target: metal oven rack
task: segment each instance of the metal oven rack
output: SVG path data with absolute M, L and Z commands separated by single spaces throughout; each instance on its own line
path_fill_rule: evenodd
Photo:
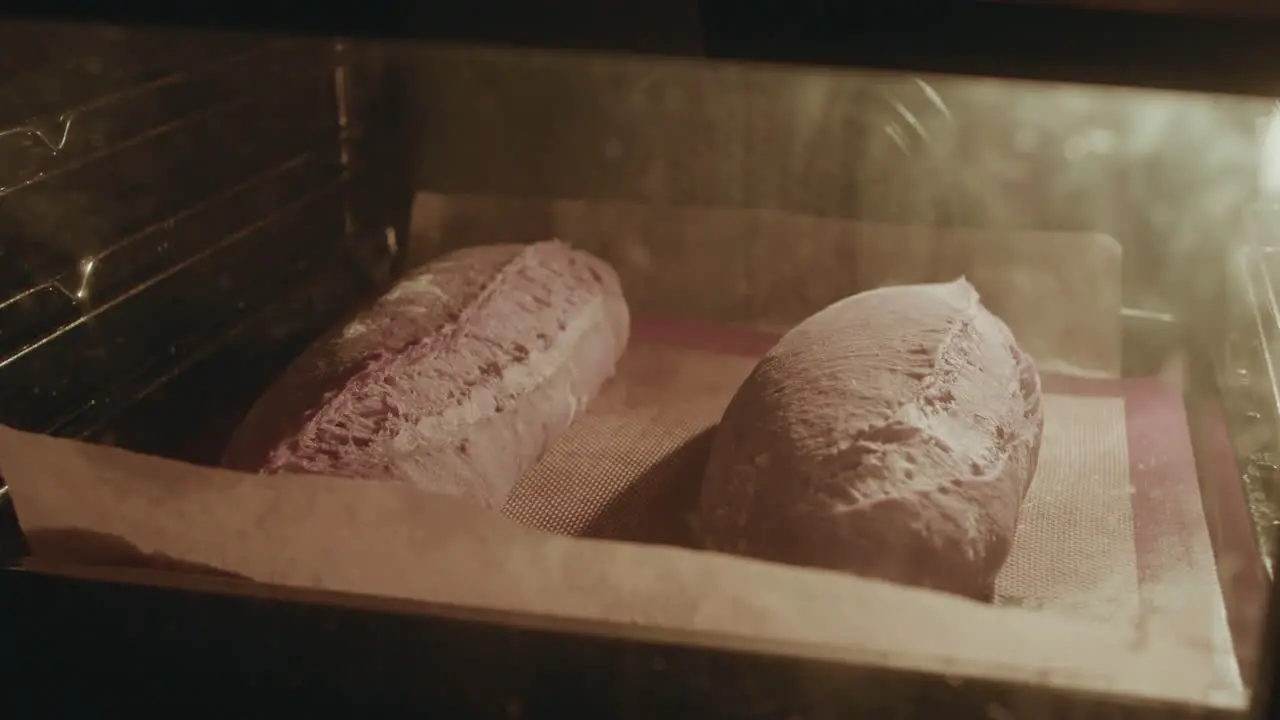
M 388 211 L 390 193 L 362 179 L 391 176 L 365 142 L 380 117 L 382 60 L 338 41 L 103 27 L 6 24 L 0 35 L 0 200 L 0 422 L 23 429 L 84 438 L 199 461 L 215 460 L 220 431 L 228 431 L 241 409 L 301 345 L 389 275 L 404 222 Z M 0 494 L 0 551 L 11 556 L 16 534 L 11 509 Z M 226 397 L 228 386 L 244 392 L 244 401 Z
M 1280 469 L 1280 446 L 1276 441 L 1280 420 L 1280 308 L 1277 292 L 1280 288 L 1280 250 L 1249 239 L 1235 246 L 1228 261 L 1227 331 L 1218 380 L 1231 436 L 1235 439 L 1236 463 L 1241 472 L 1256 541 L 1268 576 L 1273 576 L 1277 549 L 1275 529 L 1280 523 L 1275 511 L 1280 505 Z

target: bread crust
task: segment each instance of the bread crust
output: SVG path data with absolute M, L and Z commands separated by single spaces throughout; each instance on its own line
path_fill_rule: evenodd
M 716 433 L 701 495 L 701 525 L 706 543 L 713 549 L 786 563 L 831 569 L 988 600 L 993 596 L 996 576 L 1009 555 L 1020 507 L 1036 468 L 1043 429 L 1039 378 L 1031 358 L 1020 350 L 1006 325 L 980 305 L 976 291 L 963 279 L 951 283 L 883 288 L 843 299 L 802 322 L 769 351 L 733 398 Z
M 432 491 L 465 497 L 489 508 L 500 507 L 519 478 L 566 429 L 576 413 L 612 374 L 629 337 L 629 314 L 616 273 L 605 261 L 556 240 L 528 245 L 497 245 L 462 249 L 409 274 L 377 302 L 312 345 L 259 400 L 237 432 L 223 458 L 227 467 L 267 473 L 302 472 L 409 482 Z

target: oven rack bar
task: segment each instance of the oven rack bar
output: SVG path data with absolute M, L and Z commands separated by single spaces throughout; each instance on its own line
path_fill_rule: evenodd
M 67 141 L 70 137 L 71 120 L 82 114 L 107 110 L 117 103 L 134 100 L 181 84 L 197 82 L 202 75 L 266 56 L 273 51 L 273 47 L 257 47 L 226 56 L 221 56 L 184 70 L 163 69 L 158 77 L 142 80 L 135 84 L 110 89 L 87 100 L 72 103 L 57 110 L 48 111 L 14 122 L 5 123 L 0 131 L 0 138 L 38 138 L 52 157 L 65 156 L 64 150 Z M 52 126 L 58 127 L 60 138 L 55 143 L 48 136 L 44 130 Z M 104 142 L 108 147 L 116 143 Z M 12 185 L 5 185 L 6 190 Z
M 39 118 L 135 88 L 140 88 L 178 73 L 197 71 L 265 46 L 263 39 L 255 35 L 112 27 L 108 25 L 58 25 L 9 21 L 0 23 L 0 42 L 4 42 L 5 52 L 0 58 L 0 127 L 13 127 L 30 118 Z
M 188 268 L 213 253 L 242 239 L 254 231 L 272 223 L 288 213 L 313 203 L 323 194 L 334 189 L 348 178 L 341 175 L 339 182 L 329 184 L 324 187 L 288 204 L 269 216 L 257 220 L 159 273 L 148 278 L 122 294 L 102 304 L 30 345 L 0 361 L 0 370 L 82 324 L 91 321 L 99 315 L 176 273 Z
M 350 176 L 343 174 L 330 181 L 132 287 L 129 291 L 77 318 L 1 363 L 0 370 L 27 382 L 0 385 L 0 407 L 5 407 L 5 422 L 18 428 L 46 432 L 101 401 L 105 391 L 124 377 L 150 367 L 157 357 L 168 356 L 176 361 L 188 353 L 190 343 L 204 336 L 208 327 L 221 324 L 226 317 L 252 311 L 264 304 L 263 293 L 291 281 L 311 256 L 325 257 L 330 246 L 341 246 L 348 240 L 342 235 L 341 197 Z
M 141 230 L 122 239 L 101 252 L 86 257 L 75 270 L 63 273 L 0 304 L 0 348 L 9 347 L 10 351 L 0 356 L 0 370 L 35 347 L 53 340 L 76 323 L 83 322 L 120 299 L 141 289 L 147 281 L 134 287 L 122 287 L 120 282 L 99 282 L 99 278 L 110 277 L 115 261 L 124 264 L 114 276 L 124 278 L 148 267 L 163 271 L 167 255 L 175 255 L 170 260 L 180 265 L 184 262 L 184 238 L 175 238 L 186 223 L 199 222 L 202 215 L 217 211 L 255 192 L 261 192 L 272 182 L 307 182 L 306 178 L 340 174 L 338 146 L 339 139 L 336 134 L 316 143 L 306 150 L 251 176 L 215 195 L 201 199 L 177 212 L 150 223 Z M 25 323 L 19 316 L 28 314 L 30 305 L 41 292 L 53 293 L 58 299 L 45 304 L 51 307 L 55 301 L 64 307 L 48 319 L 65 316 L 68 320 L 29 338 L 4 338 Z M 224 237 L 205 250 L 212 249 L 227 241 Z M 142 247 L 149 239 L 153 240 L 148 247 Z M 91 297 L 97 307 L 86 302 Z
M 45 162 L 34 163 L 16 178 L 0 178 L 0 198 L 37 183 L 51 180 L 166 133 L 179 132 L 210 115 L 232 111 L 294 82 L 331 73 L 333 68 L 291 59 L 295 65 L 262 74 L 252 91 L 227 97 L 213 92 L 201 92 L 200 74 L 209 82 L 214 72 L 233 73 L 252 70 L 248 64 L 265 61 L 282 50 L 279 42 L 270 47 L 251 50 L 231 58 L 188 71 L 178 71 L 156 81 L 94 99 L 85 104 L 47 115 L 30 119 L 0 132 L 0 141 L 7 136 L 39 136 L 44 147 L 37 149 Z M 75 128 L 78 119 L 91 112 L 111 115 L 123 101 L 137 102 L 150 99 L 160 105 L 166 98 L 152 98 L 157 92 L 182 86 L 195 86 L 193 94 L 212 101 L 177 117 L 167 117 L 165 111 L 157 110 L 154 115 L 160 118 L 155 124 L 137 128 L 126 126 L 115 137 L 99 135 L 68 147 L 68 143 L 82 136 Z M 50 137 L 39 128 L 57 125 L 60 129 L 58 142 L 50 142 Z

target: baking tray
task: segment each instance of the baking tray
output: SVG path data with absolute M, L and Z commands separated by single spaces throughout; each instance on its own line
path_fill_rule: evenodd
M 299 597 L 234 596 L 213 587 L 162 587 L 11 571 L 0 574 L 0 612 L 31 613 L 13 637 L 24 663 L 10 675 L 34 684 L 87 676 L 128 686 L 166 678 L 161 688 L 134 701 L 232 712 L 243 709 L 244 697 L 228 690 L 251 687 L 257 703 L 306 690 L 304 705 L 362 713 L 431 712 L 470 717 L 561 717 L 578 712 L 597 717 L 840 717 L 859 712 L 877 717 L 1229 717 L 1225 712 L 1046 691 L 1036 688 L 826 663 L 725 648 L 701 648 L 661 641 L 642 631 L 601 636 L 588 627 L 465 608 L 439 608 L 436 617 L 332 607 Z M 677 545 L 697 543 L 689 518 L 709 429 L 739 380 L 776 338 L 771 332 L 640 315 L 634 323 L 632 347 L 603 396 L 520 485 L 504 513 L 551 532 Z M 1048 375 L 1044 381 L 1051 396 L 1103 401 L 1124 399 L 1121 422 L 1132 457 L 1132 541 L 1138 550 L 1188 521 L 1186 495 L 1198 493 L 1179 393 L 1157 379 L 1099 380 Z M 1148 601 L 1159 597 L 1159 568 L 1168 553 L 1140 552 L 1135 587 Z M 572 503 L 553 495 L 551 478 L 574 474 L 565 457 L 577 457 L 595 482 L 577 486 Z M 627 466 L 599 460 L 601 450 L 641 461 Z M 1154 443 L 1164 461 L 1142 468 Z M 1094 606 L 1044 608 L 1056 612 L 1100 611 Z M 582 445 L 598 437 L 593 461 Z M 192 661 L 172 667 L 178 652 Z M 664 409 L 661 403 L 675 395 L 682 400 Z M 1005 603 L 1026 604 L 1006 593 Z
M 1084 378 L 1044 373 L 1046 428 L 1037 475 L 1025 499 L 1011 558 L 997 581 L 997 604 L 1026 607 L 1130 627 L 1175 615 L 1182 627 L 1216 648 L 1223 676 L 1240 679 L 1202 499 L 1183 393 L 1177 385 L 1157 377 L 1110 379 Z M 516 487 L 502 512 L 546 532 L 700 548 L 697 528 L 698 494 L 714 427 L 736 389 L 778 337 L 777 333 L 642 315 L 634 320 L 631 342 L 615 376 L 568 432 Z

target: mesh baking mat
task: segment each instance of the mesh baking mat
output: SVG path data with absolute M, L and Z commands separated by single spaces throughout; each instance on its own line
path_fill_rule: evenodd
M 1102 621 L 1144 625 L 1157 618 L 1171 621 L 1232 667 L 1223 670 L 1237 677 L 1180 393 L 1154 379 L 1096 380 L 1045 376 L 1045 424 L 1039 467 L 1024 503 L 1011 556 L 997 582 L 997 603 L 1042 609 Z M 633 338 L 613 380 L 516 488 L 503 511 L 511 518 L 546 531 L 569 535 L 697 547 L 696 506 L 712 431 L 730 398 L 777 336 L 754 332 L 640 317 L 633 323 Z

